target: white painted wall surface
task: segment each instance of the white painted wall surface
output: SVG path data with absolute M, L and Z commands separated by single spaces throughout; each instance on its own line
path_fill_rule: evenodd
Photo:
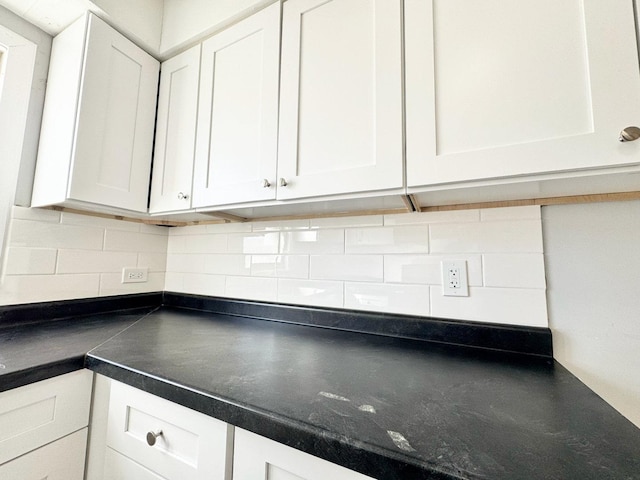
M 35 166 L 51 45 L 51 37 L 42 31 L 0 6 L 0 44 L 6 49 L 2 74 L 4 78 L 0 92 L 0 262 L 2 258 L 2 249 L 10 207 L 14 204 L 28 205 L 31 198 L 31 191 Z
M 162 27 L 162 36 L 160 48 L 160 55 L 162 59 L 166 59 L 185 47 L 212 34 L 277 0 L 188 0 L 164 0 L 164 13 Z M 118 1 L 116 0 L 97 0 L 101 1 Z
M 545 258 L 548 286 L 549 323 L 553 333 L 554 355 L 557 360 L 640 428 L 640 201 L 543 207 L 543 221 Z
M 0 4 L 52 36 L 55 36 L 81 16 L 88 10 L 92 11 L 110 23 L 129 38 L 154 55 L 158 55 L 162 25 L 163 0 L 66 0 L 62 1 L 42 0 L 0 0 Z

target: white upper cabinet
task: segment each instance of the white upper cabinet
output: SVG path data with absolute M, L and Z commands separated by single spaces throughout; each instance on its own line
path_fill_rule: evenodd
M 405 0 L 407 181 L 409 187 L 494 179 L 545 173 L 556 173 L 629 165 L 640 163 L 640 142 L 619 143 L 620 132 L 626 127 L 640 124 L 640 85 L 633 2 L 628 0 L 522 0 Z
M 276 3 L 206 40 L 202 45 L 202 56 L 193 199 L 193 207 L 200 207 L 275 199 L 276 183 L 278 96 L 280 31 L 280 4 Z
M 34 188 L 33 206 L 60 204 L 76 205 L 81 202 L 146 213 L 149 185 L 159 64 L 156 60 L 94 15 L 87 14 L 56 37 L 53 43 Z
M 284 3 L 283 22 L 278 167 L 278 185 L 278 200 L 403 188 L 401 0 L 289 0 Z
M 190 210 L 193 176 L 193 166 L 195 150 L 196 124 L 198 104 L 198 91 L 200 71 L 200 44 L 162 63 L 161 71 L 156 128 L 156 135 L 149 212 L 153 213 Z

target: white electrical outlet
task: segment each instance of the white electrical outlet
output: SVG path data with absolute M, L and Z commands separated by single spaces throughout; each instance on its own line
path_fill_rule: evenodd
M 444 260 L 442 263 L 442 278 L 443 296 L 469 296 L 466 261 L 462 260 Z
M 143 283 L 148 281 L 148 268 L 123 268 L 122 283 Z

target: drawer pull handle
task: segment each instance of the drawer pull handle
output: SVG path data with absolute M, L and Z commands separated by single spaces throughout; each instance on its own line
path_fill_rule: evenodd
M 640 138 L 640 128 L 634 126 L 630 126 L 622 130 L 619 138 L 620 142 L 629 142 L 634 141 Z
M 158 437 L 162 436 L 163 432 L 159 430 L 155 432 L 148 432 L 146 436 L 146 440 L 149 446 L 154 446 L 156 442 Z

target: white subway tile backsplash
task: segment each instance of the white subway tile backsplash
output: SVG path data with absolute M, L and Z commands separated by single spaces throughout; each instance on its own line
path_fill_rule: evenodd
M 13 206 L 11 210 L 11 217 L 14 219 L 19 219 L 35 221 L 39 222 L 60 223 L 61 213 L 57 211 L 48 209 Z
M 479 255 L 468 254 L 464 255 L 450 255 L 446 256 L 436 255 L 385 255 L 384 260 L 384 283 L 426 284 L 433 285 L 442 285 L 441 262 L 447 260 L 464 260 L 467 262 L 468 282 L 470 286 L 482 286 L 483 282 L 482 269 L 482 257 Z
M 484 209 L 480 210 L 481 221 L 512 220 L 523 220 L 527 219 L 534 220 L 541 220 L 541 207 L 536 205 L 531 206 L 509 207 Z
M 279 240 L 280 232 L 266 232 L 267 233 L 231 234 L 228 235 L 228 249 L 229 253 L 256 254 L 273 254 L 278 253 Z
M 134 267 L 137 263 L 137 253 L 121 252 L 92 251 L 86 250 L 72 250 L 60 249 L 58 253 L 56 272 L 60 274 L 81 273 L 119 273 L 121 274 L 123 267 Z
M 134 232 L 139 232 L 141 225 L 140 223 L 119 220 L 78 214 L 65 212 L 61 212 L 60 223 L 64 225 L 74 225 L 89 226 Z
M 162 253 L 167 251 L 168 239 L 166 235 L 146 234 L 135 232 L 107 230 L 105 234 L 104 246 L 104 250 L 109 251 L 126 251 Z
M 277 278 L 246 277 L 226 276 L 225 296 L 227 297 L 254 300 L 273 301 L 277 299 L 278 283 Z
M 308 278 L 309 274 L 309 256 L 305 255 L 251 255 L 251 276 L 260 276 L 286 278 Z
M 0 290 L 0 303 L 19 303 L 166 290 L 186 293 L 298 304 L 421 315 L 476 321 L 541 326 L 547 326 L 540 207 L 530 207 L 331 218 L 323 219 L 235 223 L 169 228 L 52 211 L 14 207 L 9 232 L 5 275 Z M 442 297 L 441 292 L 441 260 L 467 261 L 470 297 Z M 148 267 L 149 282 L 137 284 L 121 284 L 121 269 L 126 266 Z
M 525 220 L 523 221 L 504 221 L 458 224 L 442 224 L 430 225 L 430 239 L 431 253 L 543 253 L 541 222 L 534 220 Z
M 80 298 L 95 297 L 99 295 L 100 274 L 71 274 L 69 275 L 9 275 L 5 276 L 2 284 L 0 301 L 4 304 L 13 304 L 39 302 Z
M 167 266 L 166 264 L 167 271 L 183 273 L 207 273 L 205 267 L 205 263 L 203 260 L 202 255 L 194 254 L 173 254 L 167 256 Z
M 228 250 L 228 236 L 225 234 L 197 234 L 184 237 L 172 237 L 171 240 L 182 238 L 184 242 L 185 253 L 198 254 L 203 254 L 226 253 Z
M 309 229 L 310 220 L 306 219 L 301 220 L 270 221 L 253 222 L 250 224 L 253 232 L 275 231 L 298 230 L 304 230 Z
M 362 215 L 364 216 L 346 217 L 337 217 L 327 218 L 311 219 L 310 226 L 312 229 L 327 228 L 344 228 L 367 227 L 379 227 L 383 226 L 383 215 Z
M 346 229 L 345 232 L 345 250 L 346 254 L 375 253 L 429 253 L 429 230 L 428 226 L 418 225 L 408 225 L 410 226 Z
M 455 297 L 443 296 L 441 286 L 431 286 L 431 315 L 435 317 L 470 320 L 474 321 L 543 327 L 548 326 L 547 317 L 545 291 L 541 289 L 491 288 L 478 288 L 470 287 L 470 297 Z
M 168 233 L 169 237 L 177 236 L 196 235 L 204 235 L 208 233 L 213 233 L 208 230 L 209 225 L 193 225 L 189 226 L 181 227 L 177 228 L 175 227 L 168 229 Z
M 343 307 L 343 282 L 310 280 L 278 279 L 278 302 L 293 304 L 331 307 L 338 308 Z
M 16 247 L 70 248 L 100 250 L 102 249 L 104 236 L 104 229 L 90 226 L 78 226 L 55 224 L 53 223 L 14 219 L 11 224 L 10 235 L 8 245 Z
M 417 224 L 446 223 L 475 222 L 480 221 L 480 214 L 479 210 L 457 210 L 455 211 L 425 212 L 417 212 L 405 214 L 393 214 L 384 216 L 384 226 L 395 226 Z
M 370 284 L 358 283 L 345 283 L 345 308 L 354 309 L 428 316 L 430 311 L 429 300 L 429 287 L 425 285 Z
M 167 253 L 154 253 L 144 252 L 138 254 L 138 257 L 136 265 L 138 267 L 145 267 L 149 269 L 149 272 L 165 272 L 167 264 Z
M 116 273 L 104 273 L 100 275 L 100 290 L 99 295 L 104 296 L 121 295 L 139 293 L 164 291 L 165 277 L 164 272 L 150 272 L 148 275 L 148 281 L 143 283 L 122 283 L 122 274 Z
M 218 233 L 222 234 L 227 233 L 248 233 L 252 231 L 252 223 L 242 223 L 236 222 L 234 223 L 225 223 L 206 225 L 206 233 Z
M 46 274 L 54 274 L 56 264 L 57 250 L 48 248 L 31 248 L 13 247 L 8 249 L 5 274 L 10 275 L 23 275 Z
M 344 230 L 340 229 L 331 229 L 327 230 L 294 231 L 281 233 L 280 248 L 280 253 L 287 254 L 340 254 L 344 253 Z
M 483 256 L 484 280 L 484 285 L 488 287 L 525 288 L 534 288 L 543 289 L 546 287 L 544 266 L 544 258 L 542 254 L 488 254 Z
M 234 254 L 213 254 L 209 255 L 196 255 L 200 262 L 204 264 L 204 272 L 210 274 L 233 275 L 247 276 L 251 274 L 251 257 L 249 256 Z
M 366 282 L 379 282 L 383 281 L 383 256 L 379 255 L 312 255 L 310 258 L 310 279 L 329 280 L 359 281 Z

